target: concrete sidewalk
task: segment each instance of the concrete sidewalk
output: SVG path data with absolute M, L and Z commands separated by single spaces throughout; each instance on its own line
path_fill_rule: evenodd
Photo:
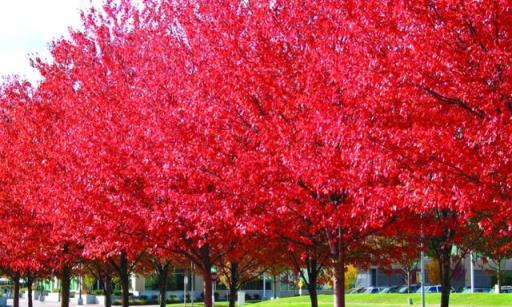
M 38 300 L 34 300 L 33 303 L 34 307 L 60 307 L 60 302 L 41 302 Z M 20 299 L 20 307 L 28 307 L 28 301 L 25 299 Z M 96 304 L 89 304 L 87 305 L 79 305 L 81 306 L 100 307 L 104 305 Z M 13 303 L 12 299 L 9 299 L 7 303 L 9 307 L 13 307 Z M 69 306 L 79 306 L 75 303 L 71 302 Z
M 33 303 L 34 307 L 60 307 L 60 302 L 41 302 L 37 300 L 34 300 Z M 105 305 L 101 304 L 91 304 L 77 305 L 74 301 L 70 302 L 70 306 L 92 307 L 102 307 Z M 28 307 L 28 301 L 25 299 L 20 299 L 20 307 Z M 13 302 L 10 298 L 7 302 L 7 306 L 11 307 L 13 306 Z M 157 307 L 160 305 L 142 305 L 140 306 L 136 306 L 139 307 Z

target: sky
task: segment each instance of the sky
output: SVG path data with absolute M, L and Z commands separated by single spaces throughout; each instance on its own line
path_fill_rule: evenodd
M 49 55 L 48 47 L 50 42 L 55 39 L 67 34 L 68 26 L 77 27 L 81 26 L 80 9 L 88 8 L 91 4 L 91 0 L 0 0 L 0 76 L 15 74 L 28 79 L 33 82 L 37 82 L 41 78 L 37 71 L 30 67 L 29 60 L 29 54 L 35 54 L 47 59 Z M 101 1 L 93 0 L 97 4 Z

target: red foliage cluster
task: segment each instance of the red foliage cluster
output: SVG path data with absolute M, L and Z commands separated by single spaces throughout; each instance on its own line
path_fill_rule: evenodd
M 53 61 L 33 60 L 44 80 L 37 86 L 12 81 L 2 88 L 0 139 L 0 206 L 9 230 L 1 234 L 4 247 L 0 265 L 20 275 L 49 268 L 66 273 L 82 258 L 111 264 L 122 278 L 148 250 L 159 257 L 177 254 L 194 262 L 205 278 L 205 306 L 211 306 L 211 267 L 228 268 L 256 260 L 260 267 L 282 264 L 298 270 L 307 266 L 308 276 L 317 276 L 324 267 L 332 269 L 336 307 L 344 307 L 344 270 L 347 263 L 386 263 L 410 255 L 420 236 L 442 264 L 443 288 L 448 289 L 452 246 L 475 250 L 470 239 L 482 235 L 510 237 L 512 232 L 510 216 L 512 193 L 512 3 L 508 1 L 281 1 L 165 1 L 147 0 L 138 5 L 125 1 L 108 1 L 102 10 L 83 13 L 83 29 L 71 31 L 69 39 L 60 39 L 51 46 Z M 443 295 L 442 307 L 448 304 L 449 289 Z M 309 280 L 307 287 L 314 292 L 316 280 Z

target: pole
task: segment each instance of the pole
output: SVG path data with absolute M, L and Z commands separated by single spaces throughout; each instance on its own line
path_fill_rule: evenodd
M 421 243 L 421 257 L 420 261 L 421 279 L 421 307 L 425 307 L 425 264 L 424 243 L 423 222 L 423 218 L 421 215 L 421 239 L 420 237 Z
M 184 306 L 186 307 L 187 305 L 187 298 L 186 300 L 187 293 L 188 279 L 188 275 L 187 270 L 184 270 L 184 298 L 183 296 L 184 302 Z
M 262 299 L 264 300 L 266 297 L 266 279 L 265 275 L 262 276 L 263 280 L 263 292 Z
M 425 307 L 425 265 L 424 252 L 422 248 L 421 253 L 420 267 L 421 269 L 421 306 L 424 307 Z
M 474 264 L 473 253 L 471 250 L 470 255 L 470 279 L 471 293 L 474 293 L 475 291 L 475 286 L 474 269 Z
M 212 298 L 212 304 L 214 307 L 215 303 L 215 297 L 216 285 L 216 281 L 213 281 L 213 285 Z
M 81 270 L 79 275 L 78 282 L 79 292 L 79 296 L 78 300 L 77 305 L 83 305 L 82 292 L 82 274 Z
M 195 270 L 195 266 L 192 262 L 191 265 L 192 268 L 191 273 L 191 296 L 190 294 L 191 300 L 191 305 L 192 307 L 194 306 L 195 288 L 195 273 L 194 268 Z

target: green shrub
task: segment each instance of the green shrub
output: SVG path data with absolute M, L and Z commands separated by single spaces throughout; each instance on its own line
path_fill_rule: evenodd
M 159 301 L 158 299 L 148 299 L 147 296 L 142 296 L 140 297 L 132 298 L 129 300 L 129 304 L 134 306 L 147 305 L 156 305 L 160 302 Z M 112 302 L 112 305 L 122 305 L 122 300 L 117 299 Z
M 89 294 L 91 293 L 94 286 L 96 282 L 96 279 L 94 275 L 87 274 L 82 277 L 82 288 L 84 293 Z
M 180 302 L 179 298 L 175 295 L 173 295 L 169 296 L 166 300 L 166 303 L 170 304 L 171 303 L 175 303 Z
M 131 300 L 131 305 L 147 305 L 149 304 L 149 300 L 147 299 L 136 299 L 132 301 Z
M 104 295 L 104 291 L 100 289 L 94 289 L 96 290 L 91 290 L 90 294 L 91 293 L 93 295 Z

